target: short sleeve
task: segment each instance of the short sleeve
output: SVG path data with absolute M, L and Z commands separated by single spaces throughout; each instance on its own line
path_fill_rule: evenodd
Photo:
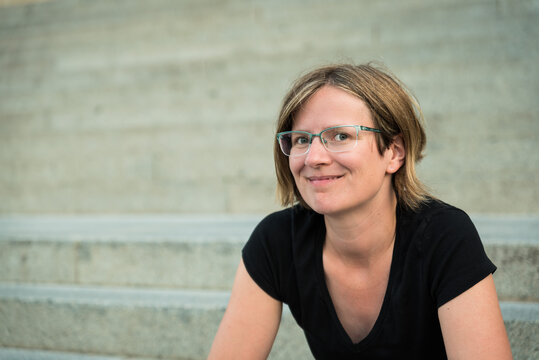
M 496 267 L 487 256 L 476 229 L 468 215 L 459 209 L 451 208 L 433 216 L 426 228 L 425 247 L 427 254 L 426 270 L 430 286 L 431 295 L 439 307 L 461 294 L 495 271 Z
M 286 271 L 283 267 L 288 263 L 290 245 L 290 227 L 286 212 L 282 211 L 270 215 L 261 221 L 254 230 L 242 251 L 242 258 L 247 271 L 256 284 L 270 296 L 281 302 L 285 301 L 282 291 L 283 285 L 283 275 Z

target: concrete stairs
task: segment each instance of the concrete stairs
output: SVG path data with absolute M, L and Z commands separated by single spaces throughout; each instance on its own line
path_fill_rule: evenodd
M 205 359 L 227 303 L 230 289 L 242 246 L 260 217 L 250 215 L 152 216 L 13 216 L 0 218 L 0 359 L 195 359 Z M 537 338 L 539 333 L 539 217 L 473 216 L 489 255 L 499 268 L 495 276 L 505 322 L 510 338 L 515 359 L 536 359 L 539 354 Z M 286 308 L 282 324 L 270 359 L 312 359 L 302 334 Z
M 427 156 L 418 169 L 422 177 L 446 201 L 476 213 L 538 213 L 539 129 L 537 96 L 539 16 L 537 1 L 432 0 L 392 1 L 342 0 L 337 6 L 324 1 L 298 1 L 184 0 L 57 0 L 0 8 L 0 211 L 0 286 L 0 359 L 204 359 L 223 314 L 242 246 L 260 217 L 235 215 L 11 216 L 5 214 L 206 213 L 266 213 L 275 209 L 272 153 L 274 122 L 282 96 L 292 80 L 308 68 L 328 62 L 381 60 L 415 92 L 424 109 L 428 135 Z M 537 216 L 475 216 L 488 253 L 500 269 L 494 274 L 516 359 L 538 359 L 539 223 Z M 311 359 L 304 339 L 286 310 L 271 359 Z M 30 3 L 34 0 L 14 0 L 1 3 Z
M 177 217 L 155 216 L 105 217 L 5 217 L 0 220 L 0 347 L 0 359 L 39 356 L 48 356 L 45 351 L 73 353 L 75 358 L 80 354 L 124 358 L 204 359 L 207 354 L 228 300 L 229 292 L 240 256 L 241 247 L 260 218 L 255 216 L 232 216 L 189 216 Z M 288 311 L 284 311 L 281 333 L 278 337 L 272 359 L 300 359 L 309 355 L 303 336 Z

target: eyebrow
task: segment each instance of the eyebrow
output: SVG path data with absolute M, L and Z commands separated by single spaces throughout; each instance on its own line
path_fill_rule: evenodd
M 324 127 L 318 132 L 312 132 L 308 130 L 304 130 L 296 129 L 292 126 L 290 131 L 300 131 L 312 133 L 319 133 L 319 132 L 330 128 L 342 126 L 361 126 L 358 124 L 350 124 L 341 123 L 333 125 Z

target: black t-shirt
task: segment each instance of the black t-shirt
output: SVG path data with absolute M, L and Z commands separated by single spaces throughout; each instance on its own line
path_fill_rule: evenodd
M 298 206 L 273 213 L 260 222 L 243 249 L 243 260 L 248 273 L 259 286 L 272 297 L 288 305 L 295 319 L 304 331 L 312 353 L 318 359 L 395 359 L 400 358 L 429 359 L 445 359 L 446 355 L 437 312 L 440 306 L 462 293 L 497 269 L 487 257 L 476 230 L 470 219 L 463 211 L 439 201 L 427 202 L 416 212 L 397 209 L 397 229 L 388 285 L 380 313 L 370 333 L 360 343 L 353 343 L 340 323 L 326 285 L 322 259 L 322 250 L 326 231 L 323 216 Z

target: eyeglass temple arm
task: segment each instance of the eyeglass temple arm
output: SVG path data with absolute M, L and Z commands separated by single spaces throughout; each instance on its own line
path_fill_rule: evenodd
M 379 133 L 381 133 L 381 130 L 377 129 L 364 126 L 359 125 L 359 128 L 364 131 L 369 131 Z

